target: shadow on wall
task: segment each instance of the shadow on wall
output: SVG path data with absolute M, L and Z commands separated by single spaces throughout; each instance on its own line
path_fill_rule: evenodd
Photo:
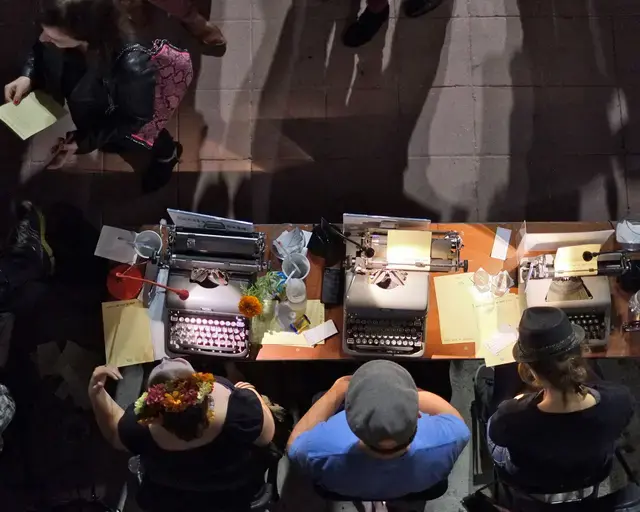
M 476 84 L 510 87 L 479 87 L 477 101 L 480 106 L 477 124 L 482 128 L 478 143 L 481 155 L 479 198 L 480 217 L 490 221 L 526 220 L 593 220 L 618 219 L 628 211 L 622 129 L 615 120 L 621 119 L 614 62 L 612 18 L 605 16 L 588 18 L 590 4 L 595 3 L 582 0 L 571 3 L 572 18 L 551 17 L 531 17 L 533 9 L 541 8 L 523 0 L 518 2 L 520 18 L 494 19 L 482 27 L 488 35 L 491 31 L 490 23 L 507 23 L 504 48 L 518 48 L 511 56 L 496 52 L 483 61 Z M 497 193 L 489 197 L 483 195 L 483 183 L 492 184 Z M 508 129 L 508 137 L 499 134 Z
M 428 35 L 433 47 L 433 56 L 425 59 L 424 65 L 404 77 L 402 99 L 398 97 L 398 74 L 401 55 L 412 50 L 410 42 L 402 37 L 405 26 L 421 21 L 402 18 L 389 20 L 386 34 L 378 34 L 371 43 L 355 50 L 343 47 L 340 36 L 349 20 L 344 20 L 345 15 L 353 19 L 359 3 L 352 3 L 299 6 L 294 2 L 283 21 L 266 19 L 261 45 L 254 57 L 253 88 L 263 87 L 254 105 L 256 116 L 252 142 L 253 172 L 250 182 L 245 181 L 240 188 L 236 212 L 240 218 L 251 218 L 256 222 L 309 222 L 323 216 L 338 222 L 344 212 L 436 218 L 438 212 L 423 207 L 404 195 L 403 180 L 408 161 L 407 150 L 417 119 L 432 119 L 432 112 L 421 113 L 428 95 L 433 95 L 429 105 L 437 105 L 438 90 L 431 88 L 438 70 L 440 51 L 444 43 L 452 2 L 445 2 L 438 14 L 443 19 L 436 32 Z M 274 39 L 277 43 L 268 71 L 256 67 L 270 57 Z M 331 9 L 331 13 L 324 17 L 317 11 L 322 8 Z M 261 0 L 257 7 L 266 11 L 268 0 Z

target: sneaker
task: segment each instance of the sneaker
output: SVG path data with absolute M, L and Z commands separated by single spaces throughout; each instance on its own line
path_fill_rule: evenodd
M 404 12 L 407 17 L 418 17 L 423 15 L 431 11 L 439 6 L 445 0 L 405 0 L 402 5 Z
M 51 274 L 54 269 L 54 261 L 53 252 L 49 244 L 46 239 L 45 230 L 46 225 L 44 216 L 41 211 L 28 201 L 24 201 L 19 205 L 17 213 L 19 219 L 15 228 L 10 237 L 8 250 L 13 254 L 34 254 L 42 264 L 45 275 Z
M 390 11 L 389 4 L 381 12 L 373 12 L 367 7 L 363 12 L 346 30 L 343 36 L 343 42 L 346 47 L 359 47 L 371 41 L 375 35 L 388 20 Z
M 152 161 L 148 169 L 142 174 L 142 190 L 145 194 L 153 192 L 165 186 L 170 181 L 173 170 L 179 161 L 183 151 L 183 147 L 179 142 L 175 141 L 175 148 L 172 156 L 168 159 L 156 159 Z

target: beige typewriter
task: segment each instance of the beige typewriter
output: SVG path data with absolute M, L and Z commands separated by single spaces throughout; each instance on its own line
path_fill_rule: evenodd
M 242 287 L 250 284 L 262 270 L 266 270 L 265 253 L 265 234 L 249 230 L 233 231 L 233 221 L 228 221 L 230 225 L 215 224 L 211 229 L 205 225 L 197 228 L 169 226 L 169 252 L 167 258 L 169 268 L 168 287 L 188 290 L 190 296 L 184 301 L 174 292 L 166 296 L 167 321 L 166 344 L 167 352 L 172 355 L 187 354 L 233 358 L 244 358 L 250 353 L 250 322 L 238 312 L 238 303 L 242 294 Z
M 346 254 L 345 275 L 343 350 L 350 355 L 377 357 L 419 357 L 424 354 L 426 339 L 426 320 L 429 303 L 429 272 L 447 272 L 462 269 L 467 270 L 468 262 L 461 260 L 462 239 L 456 231 L 433 231 L 429 220 L 354 215 L 344 214 L 342 237 L 348 241 Z
M 586 264 L 576 271 L 559 271 L 556 267 L 556 254 L 545 254 L 521 260 L 519 270 L 519 294 L 525 298 L 525 307 L 542 306 L 553 306 L 564 310 L 571 321 L 585 329 L 588 346 L 606 346 L 611 329 L 611 290 L 608 276 L 620 275 L 626 271 L 628 264 L 626 258 L 621 258 L 619 253 L 598 256 L 602 254 L 588 251 L 581 255 Z

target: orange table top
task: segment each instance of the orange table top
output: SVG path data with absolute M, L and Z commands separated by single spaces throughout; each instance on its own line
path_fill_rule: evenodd
M 517 266 L 515 242 L 516 234 L 523 223 L 513 223 L 463 224 L 432 224 L 433 230 L 454 230 L 461 234 L 463 241 L 462 258 L 469 261 L 469 273 L 482 268 L 493 274 L 503 270 L 513 273 Z M 266 345 L 261 348 L 256 358 L 258 360 L 294 360 L 351 359 L 342 349 L 343 306 L 326 307 L 325 318 L 333 320 L 339 332 L 321 345 L 311 348 L 304 348 L 275 345 Z M 619 289 L 612 277 L 612 319 L 615 329 L 611 334 L 607 350 L 590 354 L 595 357 L 640 357 L 640 336 L 622 333 L 620 326 L 626 319 L 629 295 Z M 427 319 L 427 331 L 425 359 L 434 358 L 442 359 L 475 358 L 475 344 L 470 343 L 452 344 L 442 344 L 437 303 L 435 293 L 435 287 L 432 282 L 430 288 L 429 309 Z M 540 232 L 562 232 L 612 229 L 610 222 L 590 223 L 526 223 L 532 228 L 538 228 Z M 323 271 L 323 260 L 310 255 L 311 270 L 306 280 L 308 299 L 319 299 L 321 295 Z M 512 230 L 512 235 L 506 261 L 490 258 L 496 230 L 499 226 Z M 257 225 L 256 230 L 265 232 L 267 236 L 267 258 L 271 259 L 273 269 L 280 269 L 280 262 L 271 252 L 271 241 L 288 227 L 285 225 Z M 311 226 L 300 225 L 301 228 L 310 230 Z M 517 294 L 517 286 L 510 291 Z M 436 273 L 435 276 L 447 274 Z

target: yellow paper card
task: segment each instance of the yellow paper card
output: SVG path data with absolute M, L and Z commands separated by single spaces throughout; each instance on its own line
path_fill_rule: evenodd
M 435 277 L 434 281 L 439 317 L 442 343 L 449 344 L 475 342 L 477 335 L 474 292 L 476 291 L 472 280 L 473 273 L 464 273 Z
M 517 295 L 508 294 L 501 297 L 496 298 L 491 302 L 475 305 L 476 318 L 478 330 L 478 338 L 476 344 L 476 357 L 483 357 L 488 367 L 513 362 L 512 349 L 517 339 L 517 330 L 521 316 L 520 305 Z
M 395 265 L 415 265 L 416 263 L 428 265 L 431 259 L 431 247 L 432 235 L 431 231 L 391 230 L 387 232 L 387 263 L 392 266 Z
M 569 276 L 597 275 L 598 261 L 597 255 L 589 261 L 585 261 L 583 255 L 586 252 L 597 252 L 601 250 L 601 245 L 595 244 L 582 245 L 569 247 L 561 247 L 557 249 L 554 261 L 554 269 L 557 275 L 559 273 Z
M 107 363 L 120 367 L 154 361 L 154 353 L 151 338 L 150 321 L 148 312 L 138 300 L 107 302 L 102 304 L 103 316 L 103 326 L 105 342 L 105 350 Z
M 310 347 L 303 335 L 288 331 L 283 330 L 283 329 L 275 316 L 267 321 L 265 321 L 257 317 L 252 320 L 251 334 L 253 342 L 264 345 L 283 345 L 299 347 Z M 311 324 L 309 328 L 313 328 L 325 322 L 325 308 L 323 303 L 319 300 L 307 300 L 305 313 L 309 319 Z M 325 344 L 323 341 L 318 344 Z
M 0 106 L 0 119 L 20 137 L 25 140 L 49 127 L 66 115 L 65 109 L 61 106 L 47 94 L 41 91 L 36 91 L 28 95 L 17 105 L 10 103 L 6 103 Z

